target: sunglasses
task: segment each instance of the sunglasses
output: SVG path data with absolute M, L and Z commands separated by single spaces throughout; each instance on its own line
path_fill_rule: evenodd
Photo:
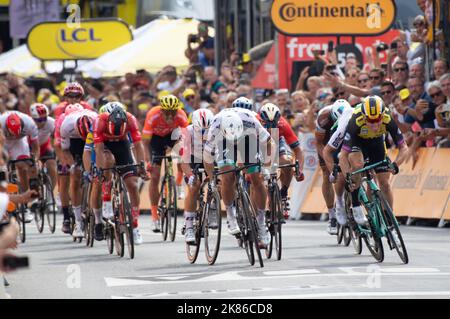
M 362 79 L 358 80 L 358 83 L 365 83 L 369 81 L 369 80 L 367 77 L 366 79 Z
M 370 79 L 371 80 L 380 80 L 380 76 L 373 76 L 369 77 Z
M 439 91 L 433 94 L 430 94 L 430 97 L 433 99 L 437 97 L 442 95 L 442 91 Z
M 393 93 L 393 91 L 389 90 L 387 91 L 382 91 L 380 92 L 382 96 L 383 95 L 388 95 Z
M 347 74 L 346 77 L 349 77 L 354 78 L 358 75 L 355 73 L 351 74 Z
M 395 67 L 394 72 L 398 72 L 402 71 L 403 72 L 407 70 L 407 68 L 396 68 Z
M 47 121 L 47 117 L 43 118 L 39 118 L 33 120 L 37 123 L 43 123 Z
M 188 96 L 185 98 L 187 101 L 192 100 L 196 97 L 194 96 L 190 95 L 192 96 Z
M 78 94 L 67 94 L 66 97 L 69 98 L 74 98 L 81 99 L 82 97 L 82 95 Z
M 424 23 L 422 22 L 418 22 L 420 23 L 414 23 L 413 26 L 415 27 L 419 27 L 424 25 Z
M 334 95 L 337 97 L 341 97 L 345 96 L 346 92 L 345 94 L 345 91 L 337 93 Z

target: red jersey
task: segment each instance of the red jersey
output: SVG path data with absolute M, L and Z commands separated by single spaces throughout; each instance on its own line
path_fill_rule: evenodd
M 95 121 L 93 126 L 94 140 L 94 144 L 97 144 L 106 142 L 123 141 L 128 139 L 128 134 L 129 134 L 133 143 L 141 141 L 141 134 L 139 130 L 139 126 L 136 118 L 130 113 L 126 111 L 127 119 L 127 126 L 125 132 L 120 136 L 116 136 L 109 134 L 107 130 L 107 126 L 108 118 L 110 114 L 106 113 L 100 114 Z
M 152 135 L 156 135 L 162 137 L 166 136 L 172 133 L 172 131 L 178 128 L 184 128 L 188 126 L 188 120 L 186 114 L 183 110 L 178 110 L 177 113 L 170 124 L 165 121 L 162 111 L 160 106 L 152 108 L 148 113 L 146 117 L 143 132 L 144 137 L 151 137 Z
M 65 102 L 61 102 L 55 109 L 54 112 L 54 118 L 57 119 L 58 119 L 60 115 L 64 113 L 66 108 L 69 104 L 67 101 L 63 101 Z M 84 101 L 82 101 L 78 103 L 85 109 L 89 110 L 93 110 L 93 108 L 91 105 Z
M 279 131 L 279 138 L 284 137 L 284 140 L 285 138 L 287 144 L 292 148 L 298 147 L 300 144 L 299 140 L 297 136 L 292 129 L 288 121 L 282 116 L 281 116 L 279 121 L 277 127 Z M 257 116 L 258 120 L 262 123 L 262 120 L 259 113 Z

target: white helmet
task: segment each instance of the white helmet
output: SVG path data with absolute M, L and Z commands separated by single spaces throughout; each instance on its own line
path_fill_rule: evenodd
M 346 100 L 342 99 L 338 99 L 340 100 L 336 100 L 332 106 L 331 112 L 331 116 L 334 121 L 337 121 L 340 117 L 345 111 L 346 109 L 350 109 L 352 108 L 350 104 Z
M 272 103 L 266 103 L 261 107 L 260 112 L 261 119 L 267 124 L 271 124 L 270 126 L 276 127 L 281 116 L 281 113 L 279 107 Z
M 210 126 L 213 120 L 214 116 L 213 112 L 211 110 L 207 109 L 198 109 L 192 113 L 192 123 L 194 128 L 198 130 L 203 130 L 201 129 L 207 130 Z
M 232 106 L 234 108 L 238 107 L 239 108 L 243 108 L 248 110 L 252 110 L 253 106 L 253 101 L 245 97 L 240 97 L 233 101 Z
M 49 115 L 49 111 L 46 105 L 41 103 L 35 103 L 30 106 L 30 114 L 33 119 L 38 119 L 42 117 L 46 117 Z
M 221 125 L 220 127 L 222 135 L 226 138 L 225 139 L 232 141 L 239 139 L 242 136 L 244 128 L 243 129 L 243 124 L 242 120 L 237 113 L 233 112 L 228 112 L 222 117 L 221 121 Z

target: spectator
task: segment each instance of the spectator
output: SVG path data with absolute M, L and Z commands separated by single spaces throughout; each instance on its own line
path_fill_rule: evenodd
M 367 72 L 363 71 L 361 72 L 360 72 L 357 79 L 358 85 L 358 86 L 360 89 L 369 90 L 371 86 L 370 81 L 369 75 Z
M 424 79 L 425 77 L 425 72 L 423 64 L 416 62 L 417 63 L 413 63 L 410 68 L 409 77 L 418 77 Z
M 207 23 L 201 22 L 198 26 L 198 34 L 190 34 L 187 39 L 187 48 L 185 52 L 185 56 L 189 59 L 190 63 L 199 63 L 200 54 L 205 54 L 203 50 L 206 45 L 211 46 L 211 38 L 212 40 L 212 46 L 214 49 L 214 39 L 209 36 L 209 28 Z
M 358 78 L 360 71 L 357 67 L 352 67 L 347 71 L 345 77 L 346 75 L 345 82 L 348 84 L 353 86 L 357 86 L 358 84 Z
M 393 68 L 393 81 L 396 86 L 401 85 L 407 85 L 409 72 L 408 71 L 409 68 L 407 62 L 404 60 L 398 60 L 394 63 Z
M 203 88 L 201 91 L 201 100 L 204 101 L 211 103 L 213 102 L 211 95 L 212 92 L 218 92 L 219 87 L 224 86 L 224 85 L 219 79 L 215 68 L 211 66 L 209 66 L 205 68 L 203 75 L 204 80 L 205 80 L 203 84 Z
M 389 108 L 392 112 L 394 109 L 394 104 L 393 106 L 395 94 L 395 88 L 394 84 L 390 81 L 385 81 L 381 84 L 380 95 L 385 103 Z
M 408 106 L 413 112 L 408 111 L 405 118 L 405 122 L 412 125 L 416 120 L 422 128 L 434 128 L 435 110 L 436 106 L 431 102 L 431 98 L 426 92 L 424 88 L 424 83 L 423 79 L 417 78 L 411 78 L 408 82 L 408 89 L 412 99 L 412 103 Z
M 230 108 L 232 107 L 232 103 L 238 98 L 238 94 L 236 92 L 232 91 L 228 93 L 226 97 L 226 108 Z
M 291 112 L 290 105 L 289 90 L 287 89 L 280 89 L 276 91 L 276 103 L 275 103 L 279 108 L 281 112 L 282 116 L 286 117 L 292 115 L 292 110 Z
M 381 86 L 381 85 L 384 81 L 385 77 L 385 74 L 383 70 L 382 69 L 374 68 L 369 72 L 369 76 L 371 88 L 376 88 L 379 90 Z
M 447 74 L 442 75 L 439 80 L 443 94 L 446 96 L 447 100 L 447 104 L 450 104 L 450 73 L 445 73 Z
M 158 91 L 167 91 L 175 95 L 176 95 L 176 91 L 179 90 L 182 85 L 182 79 L 178 77 L 177 72 L 175 67 L 169 65 L 169 66 L 164 67 L 160 73 L 158 75 L 155 80 L 155 84 Z
M 214 66 L 215 62 L 215 61 L 214 38 L 209 37 L 209 38 L 200 44 L 200 50 L 198 53 L 198 60 L 200 65 L 204 68 L 208 66 Z
M 291 94 L 292 106 L 292 111 L 295 113 L 301 113 L 309 109 L 310 104 L 305 92 L 300 90 L 296 91 Z
M 190 89 L 186 89 L 183 93 L 183 96 L 184 110 L 188 116 L 194 111 L 200 108 L 200 99 L 199 97 L 194 90 L 189 88 Z
M 433 64 L 433 70 L 434 76 L 436 80 L 440 79 L 444 74 L 448 72 L 449 68 L 448 67 L 448 63 L 446 60 L 442 59 L 437 59 L 439 60 L 435 60 Z
M 307 83 L 307 92 L 309 93 L 308 98 L 311 104 L 316 98 L 317 92 L 322 85 L 321 80 L 321 78 L 317 76 L 312 76 L 308 78 Z

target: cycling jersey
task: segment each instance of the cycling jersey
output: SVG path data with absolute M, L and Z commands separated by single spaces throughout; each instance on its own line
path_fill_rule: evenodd
M 191 123 L 186 129 L 182 130 L 183 162 L 192 164 L 195 163 L 199 164 L 203 162 L 203 154 L 204 144 L 208 133 L 202 133 L 202 131 L 195 130 L 194 126 Z
M 330 105 L 325 107 L 320 110 L 317 116 L 316 123 L 316 134 L 323 135 L 325 135 L 324 142 L 324 144 L 328 142 L 330 138 L 332 133 L 332 129 L 335 122 L 332 118 L 331 116 L 332 106 Z
M 130 113 L 126 111 L 127 119 L 127 123 L 125 132 L 121 136 L 116 136 L 109 134 L 107 128 L 109 113 L 103 113 L 99 115 L 94 122 L 93 131 L 94 144 L 109 142 L 128 141 L 130 135 L 131 139 L 131 142 L 134 143 L 141 141 L 141 135 L 138 124 L 137 119 Z
M 83 140 L 78 131 L 77 126 L 77 120 L 81 117 L 86 115 L 90 117 L 94 122 L 98 115 L 98 114 L 92 111 L 85 110 L 78 112 L 72 113 L 65 117 L 65 118 L 61 125 L 60 129 L 61 145 L 62 149 L 66 150 L 70 148 L 71 139 L 78 139 Z M 83 150 L 84 148 L 84 140 L 83 142 Z
M 55 121 L 52 117 L 47 117 L 47 120 L 44 127 L 40 128 L 38 128 L 38 138 L 39 144 L 40 146 L 48 142 L 53 134 L 54 134 L 55 128 Z
M 337 127 L 331 137 L 329 138 L 328 145 L 335 149 L 339 149 L 343 143 L 347 127 L 348 124 L 353 114 L 354 110 L 353 108 L 346 108 L 344 112 L 339 119 L 337 125 Z M 335 123 L 334 127 L 337 124 Z
M 163 112 L 160 106 L 154 107 L 147 113 L 143 130 L 143 136 L 148 138 L 154 135 L 164 137 L 172 133 L 175 129 L 180 128 L 184 128 L 188 126 L 188 120 L 184 111 L 179 109 L 173 119 L 172 123 L 167 123 L 164 117 Z
M 63 114 L 64 114 L 66 107 L 70 104 L 66 101 L 59 103 L 58 105 L 54 110 L 54 115 L 55 119 L 57 119 Z M 89 110 L 93 110 L 93 108 L 91 105 L 84 101 L 79 101 L 81 102 L 77 103 L 84 107 L 84 109 Z
M 282 116 L 281 116 L 277 126 L 278 130 L 279 140 L 284 139 L 291 149 L 294 148 L 298 147 L 300 144 L 299 140 L 297 136 L 292 129 L 288 121 Z M 258 120 L 262 123 L 262 119 L 258 113 L 257 116 Z
M 38 130 L 37 126 L 32 118 L 28 115 L 21 112 L 15 111 L 8 111 L 0 115 L 0 127 L 3 128 L 4 133 L 6 141 L 14 141 L 21 140 L 22 138 L 27 136 L 31 142 L 35 142 L 38 138 Z M 6 124 L 7 119 L 12 113 L 18 115 L 23 122 L 23 128 L 21 134 L 18 136 L 11 136 L 7 133 Z

